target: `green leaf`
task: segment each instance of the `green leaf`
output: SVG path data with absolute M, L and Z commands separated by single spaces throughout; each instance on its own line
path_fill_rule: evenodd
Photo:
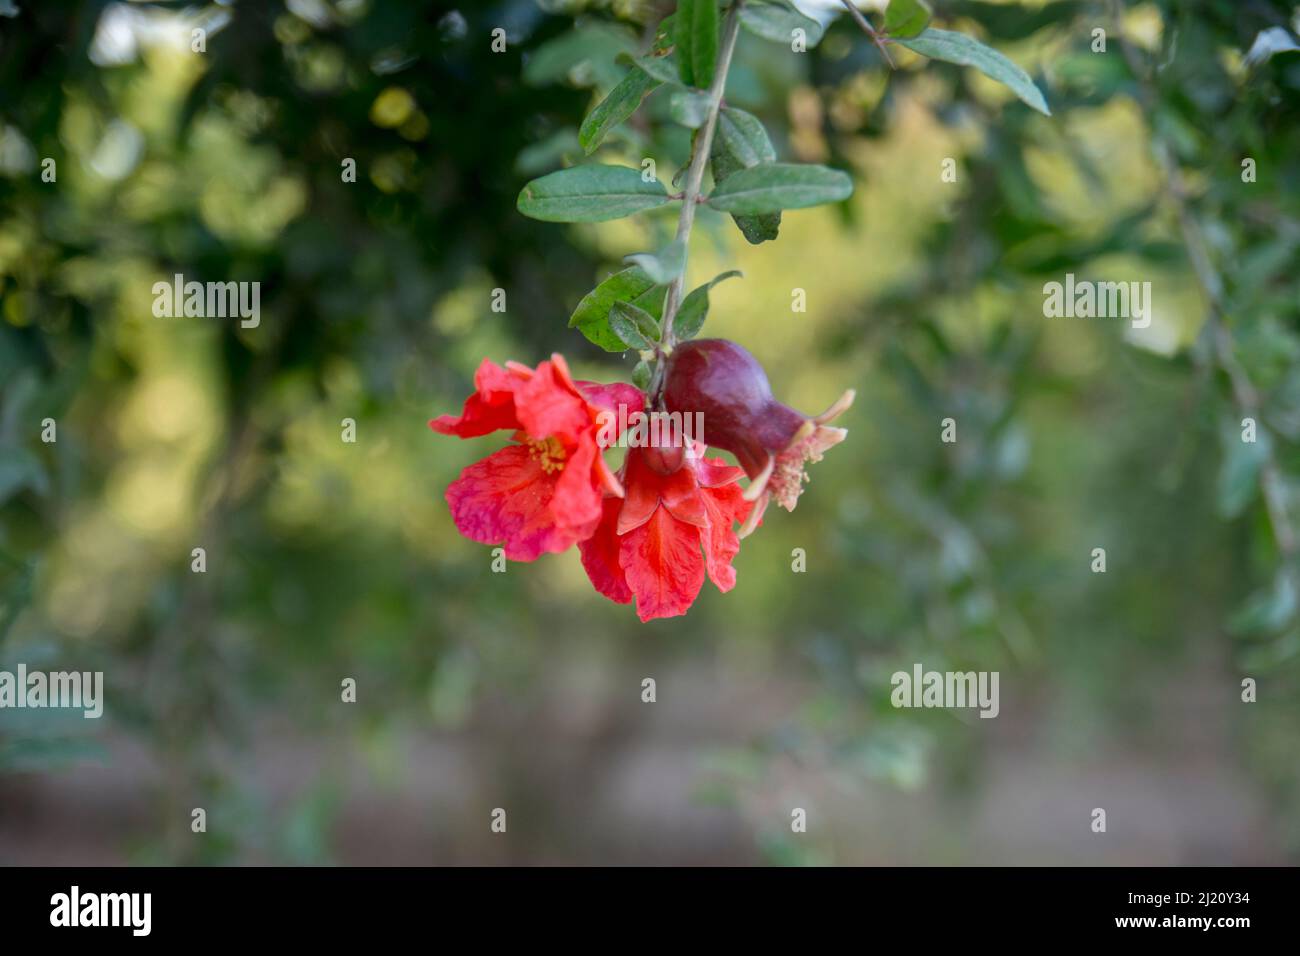
M 576 158 L 582 154 L 582 149 L 577 132 L 573 127 L 565 127 L 552 134 L 545 139 L 526 147 L 519 153 L 514 166 L 515 171 L 522 176 L 533 176 L 553 170 L 563 165 L 565 158 L 571 156 Z
M 1237 517 L 1251 504 L 1257 494 L 1259 472 L 1271 453 L 1271 435 L 1261 426 L 1257 426 L 1256 440 L 1251 442 L 1240 441 L 1240 433 L 1235 429 L 1229 429 L 1224 436 L 1224 455 L 1218 476 L 1216 502 L 1218 514 L 1225 518 Z
M 1026 104 L 1046 115 L 1051 114 L 1043 95 L 1026 72 L 1002 54 L 963 34 L 928 27 L 924 32 L 913 38 L 899 40 L 899 44 L 928 57 L 962 65 L 973 66 L 991 78 L 1007 86 Z
M 737 169 L 775 161 L 776 157 L 775 150 L 760 120 L 748 112 L 728 106 L 720 111 L 714 142 L 713 158 L 728 157 L 734 161 Z
M 520 212 L 534 219 L 556 222 L 593 222 L 614 219 L 662 205 L 670 200 L 663 186 L 656 178 L 646 183 L 639 171 L 630 167 L 590 164 L 557 171 L 530 182 L 521 191 L 517 203 Z
M 1295 52 L 1300 52 L 1300 46 L 1288 31 L 1281 27 L 1274 26 L 1259 32 L 1245 56 L 1245 63 L 1249 66 L 1255 66 L 1269 59 L 1278 53 Z
M 656 253 L 639 253 L 626 256 L 624 261 L 639 268 L 656 284 L 667 284 L 681 275 L 685 267 L 687 252 L 685 242 L 676 240 Z
M 889 37 L 897 39 L 916 36 L 924 30 L 930 21 L 931 12 L 927 4 L 921 0 L 890 0 L 884 23 L 884 30 Z
M 611 275 L 581 300 L 570 318 L 569 327 L 576 327 L 592 343 L 609 352 L 622 352 L 627 348 L 610 327 L 608 316 L 611 308 L 618 301 L 634 302 L 653 315 L 662 313 L 662 296 L 654 296 L 657 289 L 662 295 L 662 290 L 641 268 L 633 267 Z M 656 297 L 660 301 L 657 309 L 652 303 Z
M 725 212 L 753 215 L 776 212 L 785 209 L 802 208 L 846 199 L 853 192 L 852 180 L 844 172 L 818 165 L 766 163 L 738 171 L 718 184 L 708 199 L 709 206 Z
M 529 55 L 523 69 L 523 82 L 533 86 L 568 81 L 580 86 L 611 86 L 618 81 L 619 73 L 615 60 L 618 53 L 635 51 L 637 43 L 636 34 L 624 27 L 598 21 L 590 21 L 578 25 L 540 46 Z
M 776 153 L 762 123 L 753 115 L 739 109 L 725 108 L 720 112 L 710 157 L 715 185 L 741 169 L 775 161 Z M 777 238 L 781 219 L 780 212 L 755 216 L 733 215 L 733 219 L 748 242 L 756 244 Z
M 632 374 L 632 383 L 644 391 L 649 385 L 653 376 L 653 368 L 652 364 L 642 359 L 634 368 Z
M 781 212 L 759 215 L 737 215 L 733 214 L 732 218 L 746 240 L 751 244 L 759 244 L 765 241 L 770 241 L 778 238 L 781 219 Z
M 667 290 L 665 285 L 653 285 L 644 292 L 634 298 L 631 302 L 644 310 L 658 320 L 662 317 Z
M 742 26 L 751 32 L 767 40 L 788 45 L 792 43 L 794 29 L 804 30 L 807 48 L 815 47 L 823 36 L 823 27 L 819 22 L 804 15 L 788 0 L 763 0 L 763 2 L 751 2 L 742 9 L 740 17 Z
M 1233 615 L 1227 625 L 1229 632 L 1236 636 L 1246 636 L 1281 631 L 1293 618 L 1297 609 L 1297 596 L 1295 586 L 1288 569 L 1283 568 L 1278 571 L 1271 587 L 1254 593 L 1247 600 Z
M 718 0 L 679 0 L 675 24 L 675 39 L 681 79 L 685 85 L 700 88 L 708 88 L 712 82 L 718 47 Z
M 675 122 L 690 129 L 697 129 L 705 124 L 712 100 L 708 94 L 700 91 L 680 89 L 671 94 L 669 101 L 670 114 Z
M 614 303 L 609 312 L 609 323 L 612 330 L 628 347 L 639 350 L 650 349 L 658 338 L 660 333 L 658 324 L 654 318 L 644 310 L 628 302 L 620 301 Z
M 634 113 L 646 95 L 660 85 L 660 81 L 638 68 L 633 68 L 586 117 L 579 130 L 579 141 L 585 153 L 589 155 L 598 147 L 609 131 L 624 121 Z
M 676 59 L 671 54 L 662 56 L 648 56 L 628 58 L 632 64 L 661 83 L 680 83 L 680 74 Z
M 738 270 L 730 270 L 719 275 L 707 283 L 698 287 L 686 296 L 673 321 L 674 336 L 679 340 L 684 341 L 692 338 L 699 333 L 707 316 L 709 305 L 709 292 L 713 286 L 729 278 L 742 276 Z

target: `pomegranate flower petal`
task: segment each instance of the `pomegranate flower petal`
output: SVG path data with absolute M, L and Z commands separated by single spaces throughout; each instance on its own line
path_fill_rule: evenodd
M 508 560 L 533 561 L 543 553 L 559 553 L 590 534 L 599 520 L 599 512 L 584 523 L 558 522 L 553 506 L 558 479 L 554 472 L 547 472 L 537 457 L 527 445 L 511 445 L 469 466 L 447 489 L 446 496 L 454 523 L 462 535 L 479 543 L 502 545 Z
M 645 523 L 622 537 L 620 544 L 620 564 L 624 570 L 628 586 L 636 598 L 637 614 L 642 623 L 657 618 L 677 616 L 686 613 L 701 589 L 705 576 L 705 563 L 699 547 L 699 528 L 676 519 L 665 509 L 661 508 Z

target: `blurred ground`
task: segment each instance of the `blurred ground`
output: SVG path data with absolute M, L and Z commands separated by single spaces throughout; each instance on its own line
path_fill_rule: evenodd
M 460 735 L 434 735 L 410 725 L 392 729 L 379 754 L 330 742 L 276 720 L 259 726 L 252 752 L 230 760 L 229 771 L 262 794 L 265 821 L 243 820 L 240 826 L 267 827 L 273 819 L 302 819 L 297 796 L 330 779 L 329 862 L 359 865 L 492 864 L 756 864 L 763 831 L 787 828 L 791 806 L 808 809 L 810 831 L 836 864 L 1079 865 L 1282 865 L 1289 860 L 1272 835 L 1278 823 L 1249 782 L 1224 719 L 1235 681 L 1209 661 L 1163 679 L 1178 691 L 1163 694 L 1142 734 L 1162 740 L 1160 748 L 1136 746 L 1131 736 L 1114 736 L 1063 749 L 1070 723 L 1049 687 L 1027 699 L 1005 694 L 999 719 L 967 721 L 981 770 L 966 786 L 940 786 L 944 768 L 914 790 L 861 783 L 833 767 L 780 762 L 762 787 L 741 789 L 739 806 L 710 805 L 699 798 L 715 748 L 736 747 L 778 725 L 801 691 L 794 684 L 737 680 L 704 663 L 681 667 L 660 659 L 660 703 L 640 704 L 639 682 L 628 673 L 554 662 L 547 668 L 548 699 L 525 711 L 500 700 Z M 164 769 L 132 739 L 117 734 L 108 741 L 108 764 L 69 770 L 58 778 L 10 777 L 4 787 L 0 863 L 27 865 L 111 865 L 137 861 L 160 821 L 145 809 Z M 498 805 L 508 809 L 508 834 L 489 834 L 489 812 Z M 1088 824 L 1093 806 L 1107 808 L 1108 833 L 1092 834 Z M 251 849 L 238 863 L 275 863 L 279 851 Z M 580 686 L 587 699 L 575 708 L 572 696 Z

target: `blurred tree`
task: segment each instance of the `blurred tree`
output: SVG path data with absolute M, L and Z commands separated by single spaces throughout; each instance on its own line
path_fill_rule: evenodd
M 766 122 L 779 157 L 854 170 L 856 197 L 831 213 L 786 215 L 782 241 L 748 249 L 726 217 L 702 213 L 699 229 L 714 243 L 701 268 L 748 270 L 715 292 L 713 332 L 748 340 L 796 404 L 817 407 L 828 379 L 859 384 L 851 431 L 795 514 L 770 521 L 739 556 L 740 587 L 647 634 L 587 590 L 575 562 L 491 574 L 487 552 L 455 537 L 440 493 L 477 450 L 434 445 L 424 421 L 453 407 L 481 356 L 535 360 L 560 347 L 612 378 L 617 362 L 563 329 L 576 301 L 629 252 L 667 238 L 673 222 L 563 228 L 521 217 L 514 204 L 523 182 L 581 160 L 579 122 L 624 73 L 616 54 L 646 49 L 671 2 L 293 2 L 281 4 L 27 3 L 0 20 L 0 664 L 105 669 L 111 722 L 137 733 L 160 766 L 157 826 L 136 858 L 333 860 L 342 769 L 328 761 L 312 790 L 280 803 L 233 759 L 278 720 L 322 739 L 354 741 L 376 779 L 404 779 L 398 739 L 409 726 L 472 741 L 504 793 L 535 800 L 533 748 L 556 660 L 586 660 L 634 688 L 649 665 L 727 665 L 797 682 L 799 698 L 743 749 L 718 751 L 704 794 L 740 808 L 769 858 L 789 863 L 844 859 L 815 829 L 797 843 L 761 795 L 818 775 L 959 792 L 982 775 L 994 741 L 950 716 L 891 709 L 889 673 L 904 667 L 1004 670 L 1002 722 L 1041 721 L 1066 756 L 1116 738 L 1152 743 L 1168 725 L 1153 718 L 1189 663 L 1206 655 L 1229 681 L 1257 677 L 1261 702 L 1232 715 L 1231 740 L 1277 806 L 1288 853 L 1300 852 L 1296 576 L 1300 419 L 1300 64 L 1294 6 L 1283 2 L 934 2 L 936 23 L 978 36 L 1030 70 L 1053 109 L 1044 118 L 976 72 L 889 48 L 896 71 L 845 15 L 804 55 L 748 34 L 741 39 L 726 99 Z M 1097 280 L 1153 280 L 1153 325 L 1043 318 L 1042 285 L 1070 273 Z M 173 275 L 261 282 L 262 324 L 152 317 L 150 288 Z M 0 727 L 0 772 L 51 772 L 88 756 L 105 731 L 8 713 Z M 665 182 L 688 160 L 689 136 L 657 93 L 597 156 L 656 159 Z M 632 721 L 607 702 L 589 752 L 562 772 L 589 783 Z M 207 806 L 212 840 L 188 840 L 190 807 Z M 810 314 L 789 314 L 791 285 L 815 292 Z M 340 679 L 358 677 L 358 705 L 337 706 Z M 543 859 L 564 851 L 540 836 L 529 851 Z M 357 421 L 357 445 L 338 440 L 343 417 Z M 808 573 L 791 576 L 793 548 L 806 550 Z M 1089 570 L 1094 547 L 1107 549 L 1106 574 Z M 191 572 L 191 548 L 203 546 L 209 570 Z M 939 441 L 942 419 L 956 420 L 958 442 Z M 207 30 L 206 53 L 191 53 L 192 29 Z M 492 289 L 505 289 L 508 311 L 491 311 Z

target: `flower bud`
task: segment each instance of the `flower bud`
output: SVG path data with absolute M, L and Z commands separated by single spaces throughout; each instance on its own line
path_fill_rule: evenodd
M 670 423 L 659 431 L 659 441 L 641 449 L 643 461 L 654 471 L 660 475 L 666 476 L 675 473 L 683 466 L 686 452 L 685 440 L 681 430 Z

